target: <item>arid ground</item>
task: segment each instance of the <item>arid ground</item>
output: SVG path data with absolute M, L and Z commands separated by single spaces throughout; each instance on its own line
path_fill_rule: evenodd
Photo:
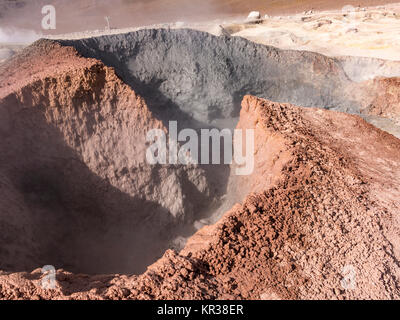
M 400 53 L 400 4 L 377 1 L 269 1 L 204 1 L 195 8 L 180 1 L 115 1 L 51 1 L 59 11 L 57 29 L 49 33 L 40 30 L 40 1 L 33 2 L 0 0 L 0 289 L 0 299 L 392 299 L 400 299 Z M 236 175 L 241 163 L 148 163 L 148 133 L 155 129 L 171 135 L 171 122 L 176 122 L 178 129 L 195 134 L 203 130 L 233 129 L 254 132 L 253 150 L 248 139 L 241 148 L 251 150 L 254 167 L 248 175 Z M 262 15 L 255 21 L 246 20 L 249 11 L 258 10 Z M 50 267 L 55 266 L 54 286 L 48 288 Z M 105 28 L 104 17 L 109 15 L 112 28 Z

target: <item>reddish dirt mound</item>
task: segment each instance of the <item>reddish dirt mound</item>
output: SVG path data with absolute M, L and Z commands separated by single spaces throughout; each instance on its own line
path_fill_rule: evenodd
M 147 141 L 146 134 L 151 128 L 166 130 L 162 123 L 153 116 L 142 99 L 117 77 L 114 71 L 97 60 L 79 57 L 72 48 L 62 47 L 50 41 L 40 41 L 6 63 L 0 71 L 0 259 L 1 269 L 8 271 L 26 271 L 48 263 L 66 268 L 70 271 L 94 274 L 103 273 L 142 273 L 170 247 L 172 241 L 190 228 L 190 234 L 194 234 L 193 220 L 201 218 L 224 192 L 222 175 L 226 172 L 220 168 L 214 173 L 192 166 L 150 166 L 146 160 Z
M 44 291 L 40 286 L 41 270 L 30 273 L 3 273 L 0 277 L 0 294 L 2 298 L 9 298 L 134 299 L 252 299 L 399 298 L 399 238 L 400 190 L 398 182 L 400 177 L 400 140 L 368 124 L 357 116 L 311 108 L 306 109 L 287 104 L 279 104 L 246 95 L 243 102 L 238 128 L 254 128 L 256 139 L 256 169 L 253 176 L 243 182 L 243 192 L 254 191 L 241 205 L 236 205 L 216 224 L 202 229 L 190 239 L 185 248 L 179 253 L 169 250 L 141 276 L 118 275 L 100 276 L 73 275 L 62 270 L 57 271 L 57 289 Z M 350 288 L 347 284 L 349 270 L 353 273 Z

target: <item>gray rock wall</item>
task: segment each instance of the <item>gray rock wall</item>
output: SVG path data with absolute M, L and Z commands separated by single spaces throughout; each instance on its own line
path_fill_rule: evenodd
M 273 47 L 257 44 L 239 37 L 217 37 L 203 32 L 185 29 L 176 30 L 157 29 L 79 40 L 60 40 L 61 44 L 73 46 L 85 57 L 94 57 L 115 68 L 119 76 L 145 98 L 151 109 L 164 119 L 179 118 L 180 115 L 205 123 L 217 119 L 238 117 L 242 97 L 246 94 L 252 94 L 278 102 L 288 102 L 307 107 L 336 108 L 345 111 L 358 111 L 358 103 L 346 98 L 343 93 L 350 81 L 337 60 L 316 53 L 296 51 L 284 51 Z

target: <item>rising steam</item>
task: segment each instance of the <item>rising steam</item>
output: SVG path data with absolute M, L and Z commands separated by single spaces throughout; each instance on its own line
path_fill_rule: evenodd
M 0 43 L 14 43 L 29 44 L 39 39 L 42 35 L 32 30 L 25 29 L 11 28 L 0 28 Z

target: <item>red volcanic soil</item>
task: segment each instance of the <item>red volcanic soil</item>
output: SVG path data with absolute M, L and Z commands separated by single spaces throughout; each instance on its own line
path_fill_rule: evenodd
M 109 16 L 112 28 L 131 27 L 179 21 L 190 22 L 208 21 L 236 17 L 246 17 L 250 11 L 257 10 L 262 14 L 277 15 L 300 13 L 311 9 L 316 10 L 339 9 L 346 5 L 361 6 L 371 6 L 397 2 L 386 0 L 345 0 L 333 1 L 311 0 L 294 1 L 280 0 L 267 1 L 263 0 L 204 0 L 200 2 L 181 0 L 116 0 L 112 1 L 100 0 L 73 0 L 69 1 L 53 0 L 40 0 L 33 2 L 18 0 L 22 5 L 17 7 L 8 5 L 8 0 L 0 0 L 1 11 L 0 22 L 1 27 L 10 27 L 30 29 L 41 31 L 41 7 L 48 4 L 55 4 L 57 11 L 57 30 L 49 32 L 55 34 L 98 29 L 103 29 L 106 25 L 105 16 Z
M 31 273 L 17 273 L 3 272 L 0 276 L 0 297 L 7 299 L 256 299 L 340 299 L 399 298 L 399 238 L 400 190 L 398 182 L 400 177 L 400 140 L 374 127 L 356 116 L 313 108 L 303 108 L 287 104 L 280 104 L 246 95 L 243 100 L 238 128 L 255 129 L 255 173 L 242 181 L 245 192 L 252 191 L 242 204 L 237 204 L 214 225 L 203 228 L 190 238 L 185 248 L 180 252 L 169 250 L 143 274 L 138 276 L 120 275 L 76 275 L 58 269 L 56 290 L 43 290 L 40 286 L 41 273 L 39 269 Z M 350 267 L 354 272 L 354 287 L 350 290 L 343 282 Z
M 155 258 L 146 261 L 146 252 L 152 252 L 149 246 L 164 253 L 165 248 L 155 248 L 159 245 L 155 240 L 163 232 L 154 233 L 153 217 L 162 225 L 161 219 L 157 219 L 156 197 L 162 197 L 164 208 L 174 207 L 177 216 L 182 212 L 178 199 L 174 198 L 172 205 L 164 194 L 163 183 L 147 181 L 153 174 L 168 181 L 168 167 L 160 171 L 137 163 L 145 163 L 146 141 L 146 130 L 158 128 L 163 129 L 163 125 L 153 117 L 142 99 L 117 77 L 112 69 L 105 66 L 97 60 L 78 57 L 73 50 L 44 41 L 12 59 L 0 72 L 0 134 L 1 140 L 0 173 L 1 179 L 0 216 L 1 242 L 0 259 L 7 270 L 26 270 L 38 266 L 38 260 L 54 260 L 59 266 L 64 255 L 73 264 L 77 263 L 88 272 L 99 265 L 97 261 L 102 256 L 101 265 L 108 269 L 118 264 L 118 268 L 125 264 L 130 272 L 142 272 Z M 132 252 L 133 242 L 140 253 L 140 260 L 146 265 L 133 267 L 131 260 L 140 261 Z M 134 197 L 143 188 L 150 188 L 151 192 L 148 199 Z M 148 211 L 154 214 L 143 223 L 138 223 Z M 130 251 L 129 255 L 120 251 L 124 246 Z M 109 219 L 114 220 L 115 228 L 111 228 Z M 137 212 L 130 215 L 125 212 Z M 118 179 L 119 186 L 114 185 Z

